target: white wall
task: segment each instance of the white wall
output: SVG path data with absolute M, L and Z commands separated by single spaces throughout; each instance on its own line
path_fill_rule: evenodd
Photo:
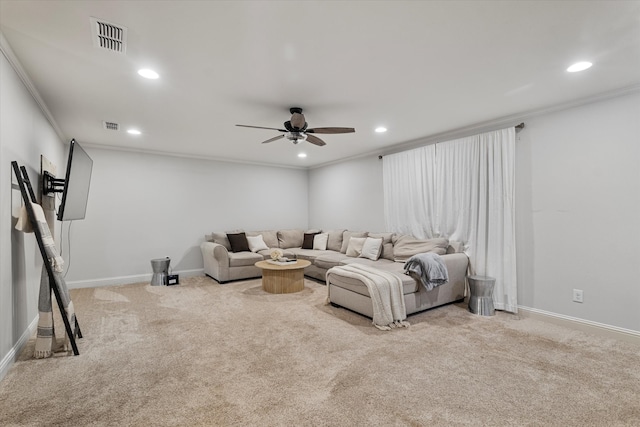
M 635 93 L 574 108 L 524 119 L 526 126 L 518 135 L 516 146 L 516 190 L 518 294 L 519 305 L 546 313 L 640 332 L 640 207 L 640 93 Z M 310 226 L 320 228 L 382 229 L 384 225 L 382 198 L 382 167 L 376 158 L 359 159 L 312 170 L 310 174 Z M 584 304 L 572 302 L 573 288 L 584 290 Z
M 25 166 L 37 193 L 40 170 L 40 155 L 42 154 L 60 166 L 65 147 L 20 78 L 4 55 L 4 49 L 0 55 L 0 316 L 0 379 L 4 376 L 16 353 L 29 337 L 29 328 L 37 317 L 37 301 L 42 263 L 42 259 L 33 234 L 24 234 L 14 230 L 16 219 L 12 217 L 12 207 L 20 207 L 21 199 L 19 190 L 12 191 L 12 181 L 16 182 L 13 176 L 11 161 L 17 161 L 21 166 Z
M 309 170 L 309 224 L 311 228 L 332 229 L 344 228 L 352 230 L 383 231 L 385 227 L 383 205 L 382 162 L 377 156 L 371 155 L 360 159 Z
M 555 113 L 526 119 L 526 130 L 521 132 L 517 146 L 517 234 L 519 304 L 527 307 L 623 328 L 640 331 L 640 199 L 640 93 L 635 93 Z M 584 290 L 584 304 L 572 302 L 572 289 Z
M 188 274 L 202 274 L 203 262 L 199 246 L 207 233 L 241 228 L 247 230 L 290 228 L 306 228 L 308 220 L 307 184 L 307 170 L 281 168 L 100 149 L 84 145 L 85 150 L 93 160 L 93 172 L 86 218 L 71 224 L 71 255 L 67 241 L 68 223 L 64 225 L 62 234 L 64 256 L 70 263 L 67 279 L 68 287 L 95 286 L 116 283 L 127 283 L 147 280 L 151 273 L 150 259 L 170 256 L 173 272 Z

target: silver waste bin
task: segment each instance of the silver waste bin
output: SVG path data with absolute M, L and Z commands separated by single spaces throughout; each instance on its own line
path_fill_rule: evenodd
M 166 279 L 167 279 L 170 262 L 170 257 L 155 259 L 151 260 L 151 264 L 153 271 L 153 275 L 151 281 L 151 286 L 159 286 L 166 285 Z
M 468 276 L 470 295 L 468 306 L 469 309 L 472 313 L 484 316 L 493 316 L 495 313 L 493 301 L 493 293 L 495 281 L 495 278 L 484 276 Z

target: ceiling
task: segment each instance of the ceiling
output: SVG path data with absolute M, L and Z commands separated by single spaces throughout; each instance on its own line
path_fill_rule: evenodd
M 45 104 L 65 141 L 74 137 L 80 144 L 295 167 L 312 167 L 363 154 L 391 151 L 394 145 L 629 88 L 634 89 L 640 84 L 640 2 L 594 1 L 342 1 L 338 2 L 242 1 L 29 1 L 0 0 L 0 30 Z M 322 148 L 305 142 L 295 145 L 284 139 L 267 144 L 260 143 L 279 134 L 275 131 L 235 127 L 240 124 L 279 128 L 290 118 L 289 107 L 302 107 L 310 127 L 340 126 L 356 128 L 356 134 L 320 135 L 328 144 Z M 127 28 L 126 54 L 116 53 L 93 46 L 90 16 Z M 592 68 L 580 73 L 566 73 L 567 66 L 583 59 L 594 63 Z M 136 73 L 139 68 L 152 68 L 161 75 L 157 80 L 145 80 Z M 119 131 L 103 129 L 103 120 L 120 124 Z M 388 127 L 386 134 L 373 132 L 378 125 Z M 127 128 L 138 128 L 142 135 L 128 135 Z M 301 151 L 308 155 L 303 159 L 296 157 Z

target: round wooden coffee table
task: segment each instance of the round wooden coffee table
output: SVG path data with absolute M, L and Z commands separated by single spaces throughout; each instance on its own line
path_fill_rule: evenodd
M 254 266 L 261 268 L 262 272 L 262 288 L 267 292 L 277 294 L 298 292 L 304 290 L 304 268 L 312 264 L 306 260 L 297 260 L 296 262 L 284 265 L 275 264 L 265 261 L 257 261 Z

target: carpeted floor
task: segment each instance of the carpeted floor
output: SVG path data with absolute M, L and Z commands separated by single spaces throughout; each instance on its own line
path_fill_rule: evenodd
M 33 360 L 33 338 L 0 385 L 0 425 L 126 426 L 260 425 L 357 426 L 640 426 L 640 345 L 601 338 L 503 312 L 491 317 L 474 316 L 461 304 L 450 305 L 408 317 L 412 327 L 384 332 L 373 327 L 368 318 L 325 304 L 326 286 L 307 279 L 304 292 L 275 296 L 262 291 L 259 279 L 220 285 L 206 277 L 183 279 L 179 286 L 155 287 L 143 284 L 72 290 L 72 295 L 84 336 L 79 342 L 80 355 Z

